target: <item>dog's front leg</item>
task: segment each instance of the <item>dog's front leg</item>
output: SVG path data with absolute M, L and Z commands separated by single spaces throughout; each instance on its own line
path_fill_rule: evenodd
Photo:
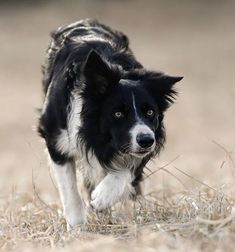
M 91 206 L 97 210 L 102 210 L 112 206 L 114 204 L 118 201 L 120 200 L 128 197 L 133 189 L 131 185 L 132 178 L 131 173 L 130 171 L 126 169 L 127 170 L 118 171 L 114 171 L 107 174 L 105 178 L 101 181 L 92 193 L 91 196 Z
M 64 213 L 67 223 L 67 229 L 69 230 L 76 225 L 85 223 L 85 213 L 83 205 L 83 203 L 78 192 L 77 185 L 75 165 L 75 161 L 69 161 L 62 165 L 59 165 L 51 161 L 51 165 L 58 188 L 60 197 L 63 207 Z

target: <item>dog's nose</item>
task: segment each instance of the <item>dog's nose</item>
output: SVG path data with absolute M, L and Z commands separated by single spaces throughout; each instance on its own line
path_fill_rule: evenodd
M 136 138 L 136 140 L 140 147 L 144 148 L 148 148 L 152 146 L 154 142 L 154 139 L 152 135 L 150 134 L 146 134 L 140 133 L 142 134 L 138 134 Z

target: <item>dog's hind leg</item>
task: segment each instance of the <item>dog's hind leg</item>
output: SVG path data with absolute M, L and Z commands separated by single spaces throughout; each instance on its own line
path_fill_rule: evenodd
M 64 213 L 67 223 L 67 228 L 68 230 L 75 226 L 76 225 L 85 223 L 85 213 L 83 203 L 81 198 L 78 192 L 75 166 L 75 162 L 72 160 L 65 162 L 63 165 L 57 164 L 51 160 L 51 167 L 57 184 L 60 197 L 63 207 Z

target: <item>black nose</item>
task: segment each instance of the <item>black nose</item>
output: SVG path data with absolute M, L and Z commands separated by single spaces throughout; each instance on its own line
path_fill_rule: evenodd
M 146 134 L 140 133 L 142 134 L 138 134 L 136 138 L 137 143 L 141 146 L 140 147 L 144 148 L 148 148 L 152 146 L 154 142 L 154 139 L 152 135 L 150 134 Z

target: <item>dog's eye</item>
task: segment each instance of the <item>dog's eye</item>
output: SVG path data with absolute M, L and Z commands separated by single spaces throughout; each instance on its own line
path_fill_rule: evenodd
M 122 112 L 118 111 L 119 112 L 115 112 L 115 114 L 114 114 L 116 118 L 122 118 L 124 116 Z
M 150 109 L 151 110 L 148 110 L 146 114 L 148 115 L 146 116 L 152 117 L 154 115 L 154 111 Z

